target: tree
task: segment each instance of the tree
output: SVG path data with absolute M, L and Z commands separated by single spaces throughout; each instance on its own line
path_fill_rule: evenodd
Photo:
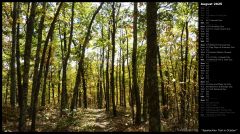
M 82 76 L 83 88 L 83 100 L 84 108 L 87 108 L 87 91 L 86 82 L 84 74 L 84 70 L 83 66 L 84 64 L 85 50 L 87 45 L 89 41 L 89 37 L 91 32 L 92 23 L 93 23 L 95 17 L 100 10 L 103 4 L 103 1 L 94 13 L 91 20 L 89 25 L 87 31 L 84 41 L 83 45 L 81 50 L 82 50 L 80 59 L 78 63 L 78 68 L 76 78 L 74 89 L 75 90 L 77 90 L 79 86 L 80 82 L 80 75 Z
M 66 27 L 64 30 L 64 50 L 62 58 L 63 57 L 62 65 L 63 67 L 62 82 L 62 86 L 61 103 L 61 115 L 63 114 L 63 110 L 68 107 L 67 106 L 68 101 L 67 103 L 68 98 L 67 89 L 67 70 L 68 60 L 70 56 L 71 48 L 72 39 L 73 33 L 73 26 L 74 10 L 74 1 L 72 4 L 72 8 L 71 12 L 72 10 L 71 22 L 70 35 L 68 45 L 67 47 L 66 30 L 65 32 Z M 74 90 L 73 98 L 71 106 L 71 110 L 73 110 L 75 105 L 74 105 L 76 102 L 76 98 L 77 92 L 78 91 Z M 65 11 L 64 13 L 64 18 L 65 16 Z
M 132 91 L 134 92 L 136 104 L 136 115 L 135 122 L 136 124 L 140 124 L 141 120 L 141 105 L 140 100 L 139 89 L 137 81 L 137 64 L 136 66 L 137 60 L 137 13 L 138 15 L 137 6 L 137 2 L 134 2 L 134 14 L 133 31 L 133 45 L 132 62 L 132 74 L 133 80 Z
M 132 118 L 133 123 L 135 121 L 134 118 L 135 120 L 134 105 L 134 95 L 132 90 L 131 79 L 131 75 L 129 62 L 128 58 L 127 57 L 127 63 L 128 73 L 129 84 L 128 82 L 129 87 L 128 85 L 129 89 L 129 104 L 131 108 Z M 130 57 L 128 56 L 129 54 L 129 40 L 127 36 L 127 56 L 128 57 Z M 125 29 L 126 35 L 128 35 L 127 29 L 125 26 Z
M 147 49 L 146 66 L 148 66 L 147 74 L 147 85 L 149 92 L 148 102 L 149 116 L 149 131 L 158 132 L 160 131 L 160 116 L 159 97 L 157 71 L 157 36 L 156 29 L 157 13 L 157 9 L 156 2 L 150 2 L 148 3 L 147 4 Z
M 22 105 L 20 106 L 20 110 L 19 127 L 19 131 L 21 132 L 26 130 L 26 118 L 27 104 L 28 86 L 29 73 L 30 65 L 30 60 L 32 44 L 32 37 L 34 29 L 34 24 L 35 14 L 36 8 L 37 6 L 35 2 L 32 2 L 31 10 L 29 18 L 27 18 L 27 25 L 26 38 L 24 54 L 24 65 L 23 82 L 22 92 L 21 94 L 22 96 L 20 101 Z
M 106 90 L 105 95 L 106 107 L 106 111 L 109 111 L 110 104 L 109 99 L 109 59 L 110 49 L 110 45 L 108 42 L 107 47 L 108 45 L 107 55 L 106 70 Z M 108 40 L 110 40 L 110 22 L 109 20 L 108 31 Z
M 35 62 L 34 67 L 33 80 L 32 89 L 31 104 L 31 108 L 33 108 L 33 102 L 36 86 L 38 79 L 38 73 L 40 58 L 40 54 L 42 42 L 42 33 L 44 25 L 45 15 L 46 11 L 45 13 L 46 8 L 46 4 L 44 1 L 42 8 L 43 13 L 40 20 L 38 30 L 38 41 L 37 48 L 35 56 Z
M 116 29 L 115 14 L 115 4 L 113 1 L 112 6 L 112 23 L 113 29 L 112 34 L 111 38 L 112 36 L 112 59 L 111 72 L 110 77 L 111 75 L 110 82 L 112 97 L 112 107 L 113 115 L 116 116 L 116 110 L 114 92 L 114 64 L 115 48 L 115 37 Z
M 12 47 L 11 58 L 10 71 L 11 77 L 9 78 L 11 78 L 10 95 L 10 101 L 12 109 L 13 110 L 14 110 L 16 98 L 16 81 L 15 64 L 15 60 L 16 56 L 15 58 L 16 52 L 16 43 L 17 37 L 16 32 L 17 26 L 16 28 L 17 24 L 17 19 L 18 13 L 17 8 L 18 4 L 19 3 L 15 2 L 13 8 L 12 15 L 13 13 L 12 18 L 13 18 L 12 31 Z
M 166 118 L 167 117 L 166 104 L 167 104 L 166 101 L 165 88 L 164 84 L 163 73 L 162 69 L 163 67 L 162 68 L 161 57 L 159 48 L 160 48 L 158 45 L 157 54 L 159 65 L 159 71 L 160 77 L 161 83 L 160 81 L 161 87 L 161 95 L 162 99 L 163 113 L 163 117 Z
M 121 50 L 123 51 L 122 54 L 123 52 L 122 57 L 122 87 L 123 89 L 121 94 L 122 94 L 123 107 L 126 108 L 126 92 L 125 77 L 125 55 L 124 57 L 125 53 L 124 55 L 124 49 Z M 123 31 L 121 28 L 121 34 L 122 36 L 122 31 Z M 124 45 L 125 40 L 124 38 L 123 43 Z M 121 43 L 121 40 L 120 41 Z
M 19 41 L 20 29 L 20 23 L 18 20 L 17 25 L 17 34 L 16 49 L 16 53 L 17 69 L 17 79 L 18 95 L 18 99 L 17 97 L 19 105 L 19 106 L 23 104 L 20 104 L 20 102 L 22 95 L 21 93 L 22 89 L 21 90 L 22 86 L 22 78 L 21 71 L 20 56 L 20 45 Z M 21 10 L 20 5 L 20 3 L 18 3 L 18 7 L 17 7 L 18 9 L 17 18 L 19 18 L 19 11 Z
M 181 126 L 184 127 L 185 125 L 185 102 L 186 90 L 187 86 L 186 82 L 187 78 L 187 73 L 188 57 L 188 22 L 186 21 L 185 23 L 186 37 L 185 51 L 185 55 L 184 60 L 185 58 L 184 65 L 184 69 L 182 73 L 184 74 L 182 74 L 183 78 L 183 83 L 184 83 L 183 87 L 181 91 L 181 121 L 180 119 L 181 123 Z
M 49 65 L 50 67 L 49 63 L 50 65 L 49 61 L 50 63 L 51 53 L 52 46 L 49 47 L 48 55 L 45 67 L 44 76 L 44 80 L 42 94 L 41 106 L 45 106 L 46 102 L 46 92 L 47 78 L 49 70 Z
M 34 131 L 35 131 L 35 125 L 36 113 L 36 109 L 38 102 L 38 96 L 41 82 L 40 80 L 42 76 L 42 70 L 43 72 L 45 58 L 46 52 L 50 37 L 52 37 L 54 29 L 54 26 L 60 11 L 61 7 L 63 3 L 61 1 L 60 5 L 59 5 L 55 15 L 54 14 L 54 18 L 50 26 L 50 28 L 45 41 L 44 46 L 42 53 L 42 56 L 39 70 L 38 75 L 38 79 L 39 79 L 36 84 L 36 89 L 35 89 L 33 102 L 32 119 L 31 130 Z

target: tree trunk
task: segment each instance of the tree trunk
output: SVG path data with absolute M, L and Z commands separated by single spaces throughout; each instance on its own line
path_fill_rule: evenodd
M 140 100 L 139 89 L 137 81 L 137 17 L 138 11 L 137 6 L 137 2 L 135 2 L 134 5 L 134 14 L 133 31 L 133 45 L 132 62 L 132 71 L 133 83 L 132 88 L 135 96 L 136 106 L 136 115 L 135 122 L 136 124 L 140 124 L 141 120 L 141 105 Z
M 20 106 L 20 110 L 19 127 L 19 131 L 21 132 L 26 130 L 26 120 L 27 108 L 27 104 L 28 86 L 29 77 L 30 61 L 31 55 L 32 41 L 32 37 L 34 29 L 35 9 L 36 11 L 37 4 L 34 2 L 32 2 L 32 5 L 30 15 L 28 19 L 27 17 L 27 25 L 26 38 L 24 54 L 24 68 L 23 79 L 22 96 L 20 101 L 22 105 Z
M 60 102 L 60 90 L 61 86 L 60 88 L 61 84 L 60 83 L 61 79 L 61 75 L 60 77 L 61 73 L 61 66 L 58 72 L 58 81 L 59 79 L 58 86 L 58 105 Z
M 22 98 L 22 91 L 21 93 L 22 89 L 22 78 L 21 71 L 20 56 L 20 46 L 19 42 L 20 22 L 17 22 L 17 37 L 16 48 L 16 52 L 17 68 L 17 78 L 18 94 L 18 99 L 17 97 L 19 105 L 19 106 L 23 104 L 20 104 L 21 97 L 20 99 L 21 96 Z M 19 18 L 19 11 L 21 10 L 20 5 L 20 3 L 18 3 L 18 9 L 17 18 Z
M 125 61 L 124 57 L 125 59 L 124 54 L 122 51 L 122 88 L 123 88 L 122 92 L 123 106 L 125 109 L 126 107 L 126 97 L 125 92 L 126 88 L 125 83 Z
M 84 92 L 83 95 L 84 108 L 87 108 L 87 90 L 84 73 L 84 67 L 83 69 L 84 64 L 85 50 L 86 47 L 89 41 L 89 37 L 91 32 L 91 27 L 95 17 L 101 8 L 103 4 L 103 1 L 98 8 L 94 13 L 91 20 L 89 25 L 88 28 L 87 33 L 84 40 L 83 46 L 81 50 L 82 50 L 80 59 L 78 63 L 78 68 L 76 78 L 74 89 L 74 90 L 78 90 L 79 85 L 80 83 L 80 77 L 81 79 L 80 75 L 82 75 L 83 91 Z M 75 89 L 76 87 L 77 89 Z
M 116 111 L 115 100 L 114 85 L 114 65 L 115 49 L 115 39 L 116 27 L 114 26 L 116 26 L 115 22 L 116 24 L 115 19 L 115 4 L 113 1 L 112 8 L 112 17 L 113 21 L 112 26 L 113 24 L 112 39 L 112 61 L 111 70 L 112 68 L 111 73 L 111 83 L 110 81 L 111 86 L 112 100 L 112 106 L 113 116 L 116 116 Z
M 148 92 L 147 79 L 147 73 L 148 67 L 146 63 L 145 62 L 146 66 L 145 64 L 145 69 L 144 84 L 144 89 L 143 93 L 144 91 L 143 96 L 143 120 L 146 121 L 147 121 L 147 117 L 148 103 L 148 94 L 149 90 Z
M 38 97 L 41 81 L 40 81 L 42 76 L 42 72 L 44 67 L 45 56 L 46 52 L 50 37 L 52 37 L 54 29 L 54 26 L 60 11 L 61 7 L 63 3 L 61 2 L 59 6 L 52 22 L 48 33 L 45 41 L 44 46 L 42 53 L 41 63 L 40 64 L 40 68 L 38 74 L 38 80 L 36 84 L 36 89 L 34 95 L 34 97 L 33 102 L 34 100 L 33 106 L 32 121 L 31 130 L 34 131 L 35 131 L 35 121 L 36 113 L 36 109 L 38 102 Z
M 106 99 L 105 98 L 106 104 L 106 111 L 109 111 L 109 58 L 110 48 L 110 44 L 107 44 L 108 48 L 107 55 L 106 70 L 106 88 L 105 97 Z M 110 25 L 109 23 L 108 32 L 108 40 L 110 40 Z
M 185 77 L 184 65 L 183 50 L 183 46 L 182 44 L 183 40 L 183 36 L 185 25 L 186 24 L 184 24 L 181 35 L 181 60 L 182 64 L 181 68 L 182 66 L 181 75 L 181 82 L 182 82 L 180 86 L 181 87 L 180 98 L 180 102 L 181 106 L 180 108 L 181 110 L 180 123 L 179 123 L 182 129 L 185 125 L 185 96 L 186 92 L 185 87 L 185 80 L 184 75 Z
M 11 82 L 10 91 L 10 102 L 12 111 L 14 111 L 16 99 L 16 73 L 15 68 L 16 48 L 16 44 L 17 38 L 16 31 L 18 11 L 17 12 L 18 8 L 17 10 L 18 3 L 16 2 L 14 2 L 14 4 L 12 14 L 13 21 L 12 24 L 12 43 L 11 56 L 10 73 L 11 77 L 10 77 Z
M 5 101 L 5 105 L 7 105 L 8 95 L 9 86 L 9 82 L 10 76 L 8 71 L 7 76 L 6 89 Z M 20 106 L 21 106 L 21 105 L 20 104 Z
M 49 70 L 49 63 L 51 55 L 51 48 L 50 46 L 49 51 L 47 61 L 45 68 L 44 77 L 44 82 L 43 86 L 42 97 L 41 106 L 45 106 L 46 102 L 46 98 L 45 100 L 46 96 L 46 92 L 47 78 Z
M 187 74 L 188 70 L 187 72 L 188 60 L 188 22 L 185 23 L 186 27 L 185 25 L 186 31 L 186 37 L 185 52 L 185 57 L 184 72 L 184 85 L 182 93 L 184 97 L 185 95 L 186 97 L 187 85 Z M 183 127 L 185 127 L 185 121 L 186 115 L 185 117 L 186 113 L 185 108 L 185 102 L 182 102 L 183 105 L 184 103 L 184 106 L 182 108 L 182 115 L 183 113 L 182 117 Z M 185 101 L 185 97 L 184 100 Z
M 161 82 L 160 81 L 161 85 L 161 90 L 162 104 L 163 117 L 166 118 L 167 117 L 166 104 L 166 96 L 164 82 L 162 68 L 161 58 L 160 53 L 160 49 L 159 51 L 160 47 L 158 46 L 157 54 L 158 58 L 159 66 L 159 71 Z
M 157 35 L 156 31 L 157 11 L 157 7 L 155 2 L 151 2 L 147 3 L 147 52 L 146 63 L 148 67 L 148 71 L 146 73 L 148 74 L 147 81 L 147 85 L 149 92 L 149 99 L 148 103 L 149 113 L 149 131 L 152 132 L 160 132 L 160 116 L 159 97 L 158 85 L 157 70 Z
M 121 92 L 122 88 L 121 79 L 121 53 L 122 49 L 120 47 L 120 51 L 118 61 L 117 59 L 118 64 L 116 68 L 117 68 L 116 71 L 116 107 L 118 104 L 118 99 L 119 97 L 118 96 L 120 96 L 120 106 L 122 106 L 122 101 L 121 96 L 122 98 Z M 119 89 L 118 87 L 119 84 Z M 119 95 L 118 94 L 119 92 Z
M 128 62 L 129 52 L 128 46 L 129 42 L 128 37 L 127 38 L 127 62 L 128 74 L 129 84 L 128 82 L 129 92 L 129 103 L 131 110 L 133 124 L 135 120 L 134 121 L 135 116 L 134 109 L 134 99 L 133 92 L 131 86 L 132 88 L 131 79 L 131 75 L 129 61 Z M 128 29 L 125 29 L 126 33 L 126 35 L 128 35 L 127 30 Z
M 36 87 L 37 80 L 38 82 L 38 73 L 40 58 L 40 54 L 42 42 L 42 33 L 44 25 L 44 22 L 46 10 L 46 4 L 44 1 L 42 8 L 43 13 L 41 17 L 38 29 L 38 41 L 36 53 L 35 58 L 34 70 L 33 77 L 32 91 L 31 102 L 31 107 L 33 113 L 34 96 Z

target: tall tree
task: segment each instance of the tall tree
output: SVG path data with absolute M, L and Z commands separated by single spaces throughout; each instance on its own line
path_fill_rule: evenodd
M 17 35 L 16 48 L 16 52 L 17 68 L 17 79 L 18 95 L 18 99 L 17 97 L 19 105 L 19 106 L 23 104 L 20 104 L 20 99 L 21 101 L 20 97 L 22 97 L 21 91 L 23 90 L 21 90 L 22 86 L 22 78 L 21 71 L 20 56 L 20 45 L 19 41 L 20 29 L 20 23 L 21 22 L 17 21 Z M 18 9 L 17 18 L 19 18 L 19 13 L 21 12 L 19 12 L 21 9 L 20 3 L 18 3 L 18 7 L 17 7 Z
M 20 99 L 22 105 L 20 106 L 20 110 L 19 127 L 19 131 L 25 131 L 26 129 L 26 120 L 27 104 L 28 86 L 29 78 L 30 60 L 31 55 L 32 41 L 32 37 L 34 29 L 34 24 L 35 14 L 36 8 L 37 6 L 35 2 L 32 2 L 32 4 L 29 18 L 27 18 L 27 25 L 26 38 L 24 54 L 24 66 L 23 81 L 22 94 L 21 101 Z
M 44 25 L 45 16 L 46 10 L 46 2 L 44 2 L 42 8 L 42 15 L 39 23 L 38 32 L 38 40 L 36 53 L 35 58 L 34 70 L 33 77 L 32 91 L 31 102 L 31 108 L 33 108 L 33 103 L 34 95 L 36 87 L 36 84 L 38 80 L 38 73 L 40 58 L 40 54 L 42 42 L 42 33 Z
M 63 67 L 65 63 L 67 66 L 67 60 L 69 59 L 71 48 L 72 39 L 73 33 L 73 27 L 74 13 L 74 1 L 72 4 L 72 9 L 71 9 L 72 11 L 71 22 L 70 35 L 68 45 L 68 51 L 66 56 L 65 59 L 66 60 L 63 64 Z M 76 107 L 77 99 L 78 90 L 75 89 L 73 95 L 71 106 L 71 110 L 72 110 Z M 65 69 L 64 71 L 66 71 Z M 65 88 L 64 90 L 66 90 Z
M 138 11 L 137 6 L 137 2 L 134 2 L 134 12 L 133 16 L 134 14 L 133 30 L 133 45 L 132 62 L 132 76 L 133 80 L 132 91 L 134 92 L 136 104 L 136 115 L 135 122 L 136 124 L 140 124 L 141 120 L 141 107 L 139 91 L 138 83 L 137 78 L 137 17 Z
M 158 85 L 157 70 L 157 35 L 156 31 L 157 11 L 157 7 L 156 2 L 151 2 L 147 3 L 147 49 L 146 66 L 148 66 L 147 74 L 147 85 L 149 92 L 148 102 L 149 116 L 149 131 L 158 132 L 160 131 L 160 116 L 159 97 Z
M 51 51 L 52 47 L 50 46 L 48 53 L 47 61 L 45 67 L 44 76 L 44 80 L 42 92 L 42 95 L 41 100 L 42 98 L 41 102 L 41 106 L 45 106 L 46 102 L 46 92 L 47 78 L 49 70 L 49 64 L 51 55 Z
M 123 107 L 126 108 L 126 97 L 125 90 L 126 92 L 125 78 L 125 61 L 124 50 L 122 53 L 122 93 Z M 124 42 L 123 43 L 124 45 Z
M 15 106 L 16 98 L 16 77 L 15 64 L 16 46 L 17 36 L 16 32 L 17 26 L 16 28 L 17 24 L 17 18 L 18 10 L 17 12 L 18 8 L 17 10 L 18 3 L 16 2 L 14 2 L 14 4 L 12 14 L 13 21 L 12 26 L 12 44 L 11 59 L 10 70 L 11 78 L 10 76 L 11 80 L 10 93 L 10 101 L 12 110 L 14 110 Z
M 61 102 L 61 115 L 63 114 L 63 110 L 68 107 L 67 106 L 68 101 L 67 103 L 68 98 L 67 89 L 67 70 L 68 60 L 70 56 L 71 48 L 72 39 L 73 33 L 73 26 L 74 10 L 74 1 L 72 4 L 72 8 L 71 12 L 72 10 L 71 22 L 70 35 L 68 45 L 67 47 L 66 31 L 64 29 L 64 49 L 62 65 L 63 65 L 62 83 L 62 87 Z M 76 97 L 77 93 L 76 92 L 78 91 L 74 90 L 73 98 L 71 106 L 71 110 L 73 110 L 75 105 L 74 105 L 76 102 Z M 65 17 L 65 12 L 64 15 Z
M 111 72 L 111 76 L 110 80 L 111 79 L 110 83 L 112 96 L 112 107 L 113 115 L 116 116 L 116 112 L 115 99 L 114 94 L 115 96 L 114 89 L 114 65 L 115 49 L 115 37 L 116 29 L 115 14 L 115 4 L 113 1 L 112 6 L 112 23 L 113 29 L 112 34 L 111 38 L 112 36 L 112 59 Z
M 84 108 L 87 108 L 87 91 L 86 82 L 84 74 L 84 70 L 83 66 L 84 64 L 85 50 L 88 43 L 90 39 L 89 38 L 89 37 L 91 33 L 91 29 L 93 21 L 94 21 L 95 17 L 100 10 L 103 4 L 103 1 L 94 13 L 92 17 L 89 25 L 87 31 L 84 41 L 83 45 L 81 50 L 82 50 L 80 59 L 78 63 L 78 68 L 76 76 L 75 87 L 74 85 L 74 90 L 77 90 L 78 89 L 80 82 L 80 75 L 82 76 L 83 90 L 84 94 L 83 92 L 83 100 Z M 76 87 L 77 89 L 75 89 Z
M 32 112 L 33 110 L 32 115 L 32 121 L 31 130 L 34 131 L 35 131 L 35 122 L 36 112 L 36 108 L 38 104 L 38 96 L 40 88 L 42 73 L 44 66 L 45 57 L 49 41 L 53 34 L 55 23 L 57 20 L 57 18 L 58 16 L 63 3 L 61 2 L 55 14 L 52 22 L 50 26 L 50 28 L 47 35 L 46 39 L 44 43 L 44 47 L 42 52 L 42 56 L 39 70 L 38 75 L 38 79 L 39 79 L 36 84 L 36 88 L 34 94 L 33 105 Z
M 162 65 L 160 51 L 159 49 L 161 48 L 158 46 L 157 53 L 158 60 L 159 66 L 160 81 L 161 89 L 162 104 L 163 107 L 162 109 L 163 111 L 163 117 L 166 118 L 167 116 L 167 114 L 166 111 L 167 113 L 166 108 L 166 96 L 164 83 L 163 74 L 162 67 L 163 69 Z
M 184 124 L 185 120 L 184 122 L 185 119 L 184 118 L 185 114 L 184 116 L 185 112 L 185 102 L 184 89 L 183 85 L 184 84 L 180 84 L 180 105 L 181 103 L 180 110 L 180 118 L 179 123 L 181 127 L 183 127 L 185 123 Z M 181 56 L 181 66 L 180 79 L 181 83 L 183 83 L 184 79 L 184 59 L 183 54 L 184 56 L 183 47 L 183 37 L 185 26 L 185 25 L 184 23 L 182 29 L 181 34 L 181 38 L 180 36 L 181 41 L 181 45 L 180 49 L 181 53 L 180 52 Z
M 106 70 L 106 90 L 105 95 L 106 107 L 106 111 L 109 111 L 109 106 L 110 106 L 109 102 L 110 104 L 109 99 L 109 59 L 110 49 L 110 45 L 108 42 L 107 47 L 108 45 L 107 55 Z M 110 40 L 110 22 L 109 20 L 108 31 L 108 40 Z
M 186 20 L 185 25 L 186 36 L 185 49 L 185 53 L 184 60 L 185 58 L 184 64 L 184 68 L 182 73 L 184 74 L 182 74 L 183 80 L 183 87 L 181 91 L 181 121 L 180 119 L 181 123 L 180 121 L 181 124 L 180 124 L 183 128 L 185 125 L 185 114 L 186 116 L 185 109 L 185 99 L 186 93 L 187 83 L 186 85 L 187 77 L 187 73 L 188 57 L 188 23 Z

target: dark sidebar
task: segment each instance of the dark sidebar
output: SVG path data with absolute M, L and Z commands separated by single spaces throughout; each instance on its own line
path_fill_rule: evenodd
M 208 132 L 239 133 L 240 121 L 239 110 L 240 100 L 240 96 L 239 92 L 240 88 L 240 77 L 239 73 L 240 67 L 239 65 L 240 53 L 239 47 L 240 43 L 240 31 L 239 29 L 240 25 L 239 20 L 240 14 L 239 10 L 240 8 L 238 4 L 234 2 L 199 2 L 199 132 Z

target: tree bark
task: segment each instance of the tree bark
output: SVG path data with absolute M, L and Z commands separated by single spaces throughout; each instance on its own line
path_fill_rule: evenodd
M 113 21 L 112 26 L 113 24 L 112 39 L 112 63 L 111 67 L 112 71 L 111 69 L 111 75 L 110 73 L 111 77 L 111 81 L 110 83 L 111 87 L 112 99 L 112 108 L 113 116 L 116 116 L 116 111 L 115 100 L 114 81 L 114 65 L 115 49 L 115 39 L 116 27 L 114 26 L 116 26 L 115 22 L 116 24 L 115 19 L 115 4 L 113 1 L 112 8 L 112 17 Z
M 17 68 L 17 78 L 18 94 L 18 99 L 17 97 L 19 105 L 19 106 L 22 105 L 20 102 L 22 95 L 22 91 L 21 93 L 22 89 L 22 78 L 21 71 L 20 56 L 20 46 L 19 42 L 20 26 L 20 22 L 17 22 L 17 37 L 16 48 L 16 52 Z M 18 14 L 17 12 L 18 17 L 16 18 L 19 18 L 19 11 L 21 10 L 20 5 L 20 3 L 18 3 Z
M 149 92 L 149 99 L 148 103 L 149 113 L 149 131 L 152 132 L 160 132 L 160 116 L 159 97 L 158 85 L 157 70 L 157 35 L 156 31 L 157 11 L 157 7 L 156 2 L 151 2 L 147 3 L 147 54 L 146 63 L 148 67 L 148 71 L 146 73 L 148 74 L 147 81 L 147 85 Z
M 159 45 L 157 51 L 159 66 L 159 71 L 161 82 L 160 81 L 161 86 L 161 90 L 162 104 L 163 117 L 166 118 L 167 117 L 166 104 L 167 104 L 166 101 L 166 96 L 164 82 L 162 68 L 161 57 L 160 52 L 159 48 L 160 49 Z
M 44 74 L 44 80 L 43 87 L 42 96 L 41 100 L 42 98 L 41 102 L 41 106 L 45 106 L 46 102 L 46 98 L 45 100 L 46 96 L 46 92 L 47 78 L 49 70 L 49 63 L 51 55 L 51 46 L 50 46 L 48 54 L 47 62 L 46 62 Z
M 40 54 L 42 42 L 42 33 L 44 25 L 44 22 L 46 10 L 46 2 L 44 2 L 42 8 L 43 13 L 41 17 L 38 29 L 38 41 L 36 53 L 35 58 L 34 70 L 33 77 L 32 91 L 31 102 L 31 109 L 33 110 L 34 97 L 36 86 L 36 84 L 38 80 L 38 73 L 40 58 Z
M 52 22 L 48 33 L 45 41 L 43 50 L 42 55 L 40 66 L 39 72 L 38 73 L 38 77 L 37 77 L 39 81 L 37 81 L 36 85 L 36 89 L 34 94 L 34 98 L 33 101 L 34 101 L 33 106 L 32 121 L 31 130 L 34 131 L 35 131 L 35 122 L 34 118 L 36 117 L 36 109 L 38 102 L 38 97 L 41 81 L 40 81 L 42 76 L 42 72 L 44 67 L 45 56 L 46 52 L 50 37 L 52 37 L 54 29 L 54 26 L 60 11 L 61 7 L 63 3 L 61 2 L 59 6 Z
M 140 124 L 141 120 L 141 105 L 140 100 L 139 89 L 137 79 L 137 17 L 138 11 L 137 6 L 137 2 L 134 2 L 134 11 L 133 16 L 134 14 L 133 30 L 133 45 L 132 62 L 132 71 L 133 83 L 132 88 L 135 96 L 136 106 L 136 115 L 135 122 L 136 124 Z
M 26 120 L 27 108 L 27 104 L 28 86 L 29 77 L 30 61 L 31 54 L 32 42 L 32 37 L 34 29 L 34 27 L 35 11 L 37 6 L 35 2 L 32 2 L 32 5 L 30 15 L 28 19 L 27 17 L 27 25 L 26 38 L 24 54 L 24 68 L 23 79 L 22 96 L 20 101 L 22 105 L 20 106 L 20 110 L 19 127 L 19 131 L 21 132 L 26 130 Z
M 185 124 L 185 96 L 186 92 L 184 88 L 185 88 L 184 80 L 185 82 L 184 74 L 185 76 L 184 69 L 185 69 L 184 66 L 183 50 L 183 36 L 185 25 L 186 24 L 184 24 L 181 35 L 181 64 L 182 62 L 181 67 L 181 77 L 180 77 L 182 84 L 181 82 L 180 88 L 181 86 L 180 97 L 180 105 L 181 103 L 180 112 L 181 113 L 180 120 L 179 119 L 180 123 L 179 123 L 181 128 L 183 128 Z
M 15 2 L 14 3 L 12 14 L 13 21 L 12 26 L 12 43 L 11 56 L 10 73 L 11 77 L 10 77 L 11 82 L 10 91 L 10 98 L 11 110 L 13 111 L 15 107 L 16 97 L 16 73 L 15 68 L 16 48 L 17 34 L 16 36 L 17 23 L 17 19 L 18 13 L 17 8 L 18 4 L 19 3 Z
M 105 98 L 106 104 L 106 111 L 109 111 L 109 58 L 110 48 L 110 44 L 107 44 L 108 48 L 107 55 L 106 70 L 106 88 L 105 97 L 106 99 Z M 109 23 L 108 32 L 108 40 L 110 40 L 110 25 Z

